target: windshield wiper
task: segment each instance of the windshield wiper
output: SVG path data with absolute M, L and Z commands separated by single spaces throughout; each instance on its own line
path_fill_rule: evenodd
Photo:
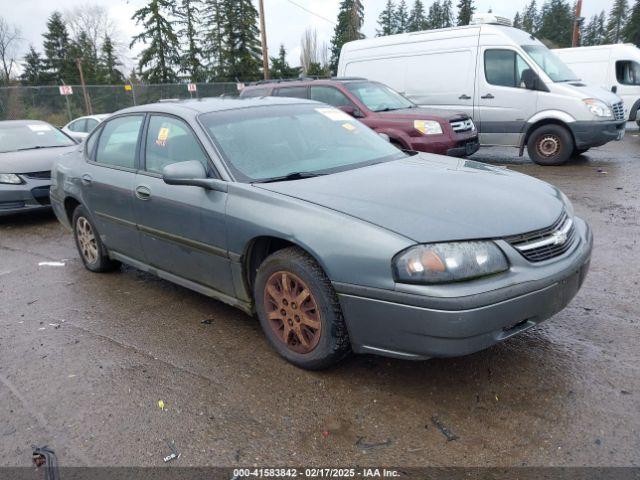
M 70 146 L 72 145 L 53 145 L 51 146 L 37 146 L 22 148 L 15 150 L 16 151 L 23 151 L 40 149 L 51 148 L 60 148 Z
M 385 112 L 399 110 L 402 108 L 393 108 L 387 107 L 382 109 L 376 110 L 374 111 L 376 112 Z
M 256 181 L 251 183 L 270 183 L 284 181 L 297 180 L 316 177 L 326 175 L 325 173 L 305 172 L 293 172 L 286 175 L 274 177 Z

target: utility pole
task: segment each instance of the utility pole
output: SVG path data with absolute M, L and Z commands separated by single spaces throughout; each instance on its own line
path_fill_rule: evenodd
M 582 5 L 582 0 L 577 0 L 576 5 L 575 18 L 572 41 L 572 47 L 578 47 L 580 42 L 580 29 L 582 21 L 581 13 Z
M 85 107 L 86 115 L 93 115 L 91 104 L 86 87 L 84 79 L 83 71 L 82 66 L 82 58 L 76 58 L 76 61 L 80 76 L 80 79 L 85 103 Z
M 264 79 L 266 80 L 270 79 L 268 48 L 267 44 L 266 27 L 264 8 L 264 0 L 259 0 L 260 29 L 261 33 L 261 38 L 263 61 L 263 65 Z

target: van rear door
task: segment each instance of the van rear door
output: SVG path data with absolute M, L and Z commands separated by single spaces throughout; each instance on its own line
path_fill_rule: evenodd
M 486 145 L 511 146 L 520 147 L 521 138 L 527 121 L 537 112 L 539 92 L 527 88 L 526 84 L 535 70 L 524 59 L 516 50 L 508 47 L 481 47 L 478 65 L 477 105 L 475 118 L 478 122 L 481 144 Z

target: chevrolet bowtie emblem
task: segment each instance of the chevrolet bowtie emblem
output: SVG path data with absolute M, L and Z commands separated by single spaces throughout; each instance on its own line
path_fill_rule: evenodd
M 563 245 L 567 240 L 567 234 L 563 232 L 556 232 L 553 234 L 554 244 L 557 245 Z

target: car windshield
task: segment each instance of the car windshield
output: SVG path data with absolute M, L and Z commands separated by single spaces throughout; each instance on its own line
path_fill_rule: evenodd
M 371 82 L 360 82 L 356 83 L 346 82 L 345 86 L 350 91 L 371 110 L 377 112 L 404 109 L 417 107 L 414 103 L 404 97 L 392 89 L 382 84 Z
M 10 123 L 4 124 L 0 123 L 0 153 L 15 152 L 13 151 L 58 147 L 71 146 L 75 144 L 71 139 L 57 129 L 46 123 Z
M 570 68 L 565 65 L 554 53 L 544 46 L 540 45 L 523 45 L 522 48 L 533 60 L 549 77 L 554 82 L 566 82 L 579 80 L 579 78 L 572 72 Z
M 406 155 L 368 128 L 340 110 L 319 104 L 299 104 L 258 107 L 205 114 L 199 118 L 220 150 L 237 180 L 247 183 L 271 180 L 290 176 L 290 180 L 348 170 L 405 157 Z

